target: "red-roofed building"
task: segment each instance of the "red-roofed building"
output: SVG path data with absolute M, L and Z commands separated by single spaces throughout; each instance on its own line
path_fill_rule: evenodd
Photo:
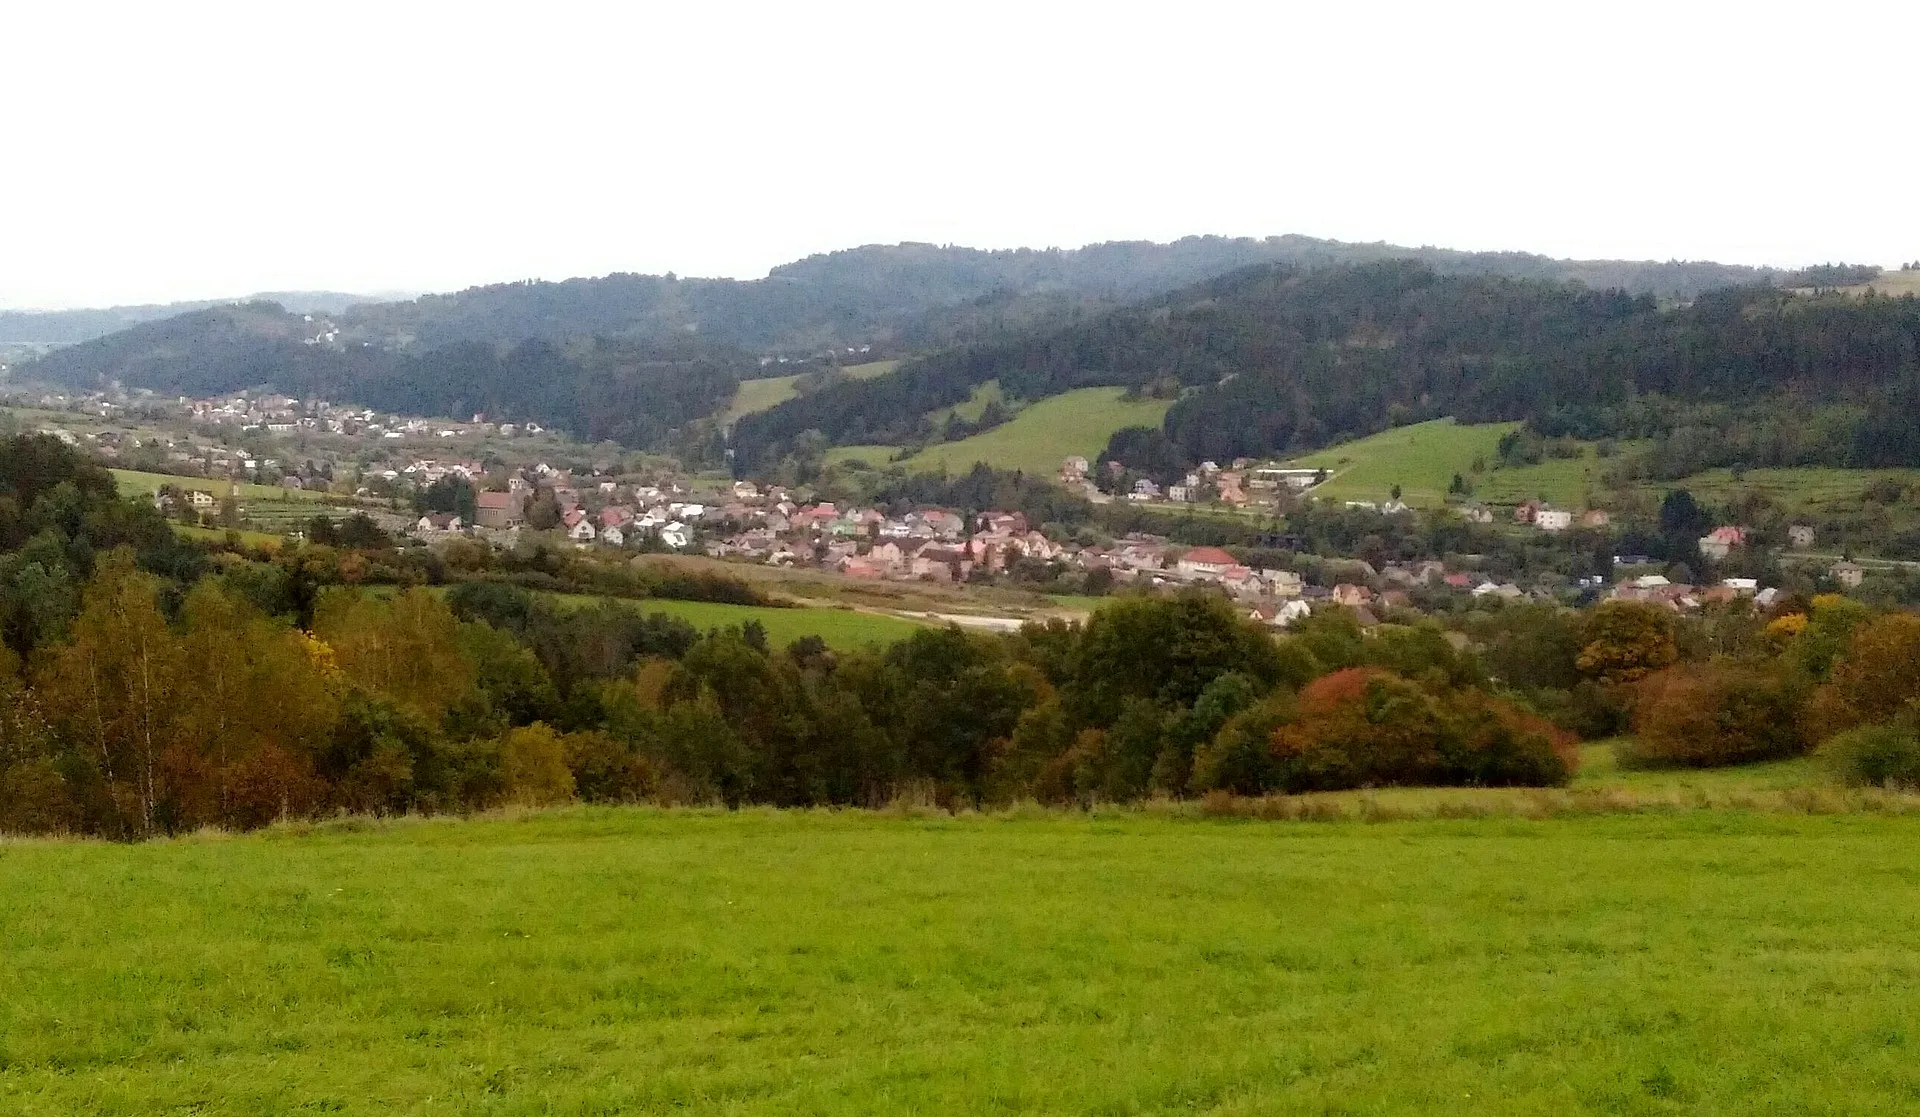
M 1224 574 L 1231 568 L 1240 564 L 1229 552 L 1217 547 L 1196 547 L 1185 554 L 1177 563 L 1177 569 L 1190 575 L 1220 576 Z

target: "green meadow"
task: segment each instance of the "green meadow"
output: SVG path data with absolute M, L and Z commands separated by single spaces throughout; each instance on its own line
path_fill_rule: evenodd
M 984 814 L 581 809 L 471 821 L 346 822 L 137 845 L 46 841 L 0 842 L 0 1110 L 10 1114 L 780 1114 L 1865 1114 L 1920 1109 L 1920 817 L 1695 811 L 1532 819 L 1272 823 L 1145 812 Z
M 1087 388 L 1064 392 L 1024 407 L 1005 424 L 952 443 L 932 444 L 899 464 L 914 472 L 964 473 L 979 461 L 1000 469 L 1052 476 L 1066 457 L 1077 455 L 1095 458 L 1115 431 L 1127 426 L 1159 426 L 1172 401 L 1144 399 L 1128 400 L 1120 388 Z M 863 460 L 876 467 L 885 466 L 899 448 L 879 446 L 839 447 L 828 452 L 829 462 Z M 978 391 L 960 410 L 976 416 L 990 398 L 997 398 L 998 384 Z
M 173 485 L 185 490 L 203 490 L 218 496 L 227 495 L 231 482 L 225 479 L 174 475 L 119 469 L 112 469 L 122 495 L 153 494 L 166 485 Z M 238 494 L 241 500 L 292 500 L 319 501 L 322 494 L 273 486 L 243 482 L 238 485 Z
M 802 374 L 741 380 L 732 402 L 725 413 L 725 419 L 729 422 L 745 415 L 768 410 L 798 396 L 797 384 Z M 868 379 L 892 372 L 901 362 L 896 359 L 846 366 L 841 371 L 852 379 Z
M 766 630 L 769 643 L 777 649 L 805 636 L 818 636 L 835 650 L 848 651 L 867 645 L 885 645 L 906 637 L 926 625 L 886 614 L 827 607 L 772 607 L 648 598 L 639 600 L 611 599 L 645 613 L 665 613 L 686 620 L 702 631 L 741 625 L 749 621 L 759 621 Z M 565 594 L 554 596 L 570 604 L 590 604 L 601 600 L 590 596 Z
M 1497 501 L 1507 497 L 1517 501 L 1547 495 L 1557 503 L 1578 505 L 1583 479 L 1564 465 L 1596 465 L 1592 458 L 1510 470 L 1493 470 L 1499 438 L 1517 427 L 1517 423 L 1460 424 L 1449 417 L 1391 429 L 1302 457 L 1290 465 L 1327 469 L 1330 477 L 1314 491 L 1324 499 L 1386 501 L 1395 485 L 1400 485 L 1404 502 L 1417 507 L 1437 507 L 1445 504 L 1454 474 L 1477 481 L 1479 498 Z M 1474 478 L 1472 464 L 1481 459 L 1489 469 Z

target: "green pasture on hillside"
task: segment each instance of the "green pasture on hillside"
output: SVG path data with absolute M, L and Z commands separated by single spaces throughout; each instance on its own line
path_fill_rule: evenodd
M 725 416 L 729 422 L 745 415 L 767 410 L 798 396 L 796 385 L 803 373 L 741 381 Z M 868 379 L 890 373 L 902 362 L 895 360 L 886 360 L 842 367 L 842 372 L 852 379 Z
M 112 469 L 122 495 L 154 494 L 163 486 L 172 485 L 186 491 L 201 490 L 222 497 L 226 496 L 232 483 L 226 479 L 175 475 L 118 469 Z M 319 501 L 323 494 L 274 486 L 242 482 L 238 487 L 240 500 L 290 500 Z
M 1449 417 L 1391 429 L 1307 455 L 1288 464 L 1327 469 L 1331 477 L 1314 491 L 1324 499 L 1386 501 L 1394 485 L 1402 485 L 1404 502 L 1417 507 L 1438 507 L 1445 503 L 1454 474 L 1473 483 L 1472 499 L 1489 503 L 1511 505 L 1538 498 L 1572 510 L 1585 507 L 1588 493 L 1600 494 L 1608 460 L 1599 457 L 1593 444 L 1582 444 L 1583 456 L 1569 459 L 1547 459 L 1533 466 L 1498 467 L 1497 446 L 1500 438 L 1520 425 L 1516 423 L 1459 424 Z M 1487 467 L 1476 476 L 1471 469 L 1477 458 Z
M 893 616 L 838 608 L 810 607 L 787 608 L 673 600 L 651 599 L 609 599 L 647 613 L 665 613 L 686 620 L 702 631 L 741 625 L 750 620 L 758 620 L 766 630 L 769 644 L 779 649 L 804 636 L 818 636 L 834 649 L 845 651 L 868 645 L 886 645 L 908 636 L 927 625 Z M 600 599 L 584 595 L 558 594 L 557 598 L 574 605 L 594 604 Z
M 783 376 L 744 380 L 737 387 L 735 396 L 726 413 L 726 419 L 730 421 L 745 415 L 767 410 L 798 396 L 794 386 L 800 377 L 796 374 Z
M 1053 476 L 1065 458 L 1076 455 L 1096 458 L 1114 431 L 1130 426 L 1159 426 L 1171 401 L 1162 400 L 1126 400 L 1123 388 L 1091 388 L 1074 390 L 1036 402 L 1024 408 L 1005 424 L 956 442 L 933 444 L 899 464 L 914 472 L 964 473 L 979 461 L 997 468 Z M 886 466 L 896 447 L 858 446 L 837 448 L 828 452 L 829 462 L 863 460 L 876 467 Z M 977 401 L 984 408 L 985 397 Z
M 0 1110 L 19 1117 L 164 1114 L 888 1114 L 1895 1114 L 1919 1109 L 1920 817 L 1715 812 L 1399 823 L 1265 823 L 1131 812 L 993 817 L 574 809 L 484 821 L 367 822 L 140 844 L 0 842 Z

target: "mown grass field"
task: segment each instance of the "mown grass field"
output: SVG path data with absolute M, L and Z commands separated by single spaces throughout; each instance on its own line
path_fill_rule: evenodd
M 1325 500 L 1387 500 L 1394 484 L 1402 485 L 1404 501 L 1419 508 L 1444 505 L 1447 487 L 1456 472 L 1473 483 L 1472 499 L 1504 507 L 1539 498 L 1569 509 L 1587 508 L 1590 498 L 1605 507 L 1611 494 L 1602 478 L 1611 462 L 1598 456 L 1594 444 L 1583 444 L 1584 453 L 1576 459 L 1547 459 L 1536 465 L 1507 468 L 1497 466 L 1496 444 L 1517 423 L 1461 424 L 1447 418 L 1392 429 L 1308 455 L 1289 464 L 1327 469 L 1332 477 L 1313 491 Z M 1887 477 L 1920 490 L 1920 469 L 1855 470 L 1821 467 L 1750 469 L 1737 481 L 1727 469 L 1709 470 L 1677 481 L 1640 483 L 1638 489 L 1655 503 L 1673 488 L 1682 487 L 1715 504 L 1727 504 L 1748 493 L 1763 493 L 1787 512 L 1843 522 L 1863 521 L 1870 514 L 1861 496 L 1873 481 Z M 1905 504 L 1884 508 L 1898 526 L 1912 515 Z M 1622 454 L 1643 450 L 1645 443 L 1622 442 Z M 1489 468 L 1477 475 L 1470 471 L 1476 457 L 1484 459 Z M 1838 547 L 1842 541 L 1828 541 L 1821 545 Z
M 836 608 L 785 608 L 657 599 L 609 599 L 650 614 L 664 613 L 684 619 L 702 631 L 740 625 L 755 619 L 765 627 L 769 643 L 779 649 L 804 636 L 818 636 L 834 649 L 845 651 L 868 645 L 886 645 L 910 635 L 925 625 L 894 616 Z M 555 594 L 556 598 L 577 605 L 597 603 L 601 599 L 585 595 Z
M 1063 393 L 1025 407 L 1003 425 L 959 441 L 932 445 L 899 464 L 912 471 L 962 473 L 981 461 L 997 468 L 1053 476 L 1066 456 L 1082 455 L 1092 459 L 1103 449 L 1114 431 L 1130 426 L 1159 426 L 1172 402 L 1163 400 L 1125 400 L 1123 388 L 1086 388 Z M 858 446 L 837 448 L 828 452 L 829 462 L 863 460 L 876 467 L 885 465 L 897 447 Z M 978 405 L 984 407 L 986 398 L 978 398 Z
M 724 417 L 729 422 L 745 415 L 768 410 L 797 396 L 796 386 L 801 374 L 740 381 L 735 396 Z M 843 373 L 854 379 L 867 379 L 886 374 L 894 370 L 902 362 L 895 360 L 887 360 L 843 367 Z
M 1854 295 L 1864 295 L 1870 288 L 1876 295 L 1895 297 L 1909 294 L 1920 295 L 1920 271 L 1891 269 L 1883 272 L 1881 276 L 1867 283 L 1840 288 L 1843 292 Z
M 795 385 L 800 377 L 796 375 L 772 377 L 741 381 L 725 417 L 729 422 L 742 416 L 768 410 L 797 396 Z
M 1133 813 L 992 817 L 578 809 L 516 819 L 358 824 L 127 846 L 46 841 L 0 845 L 0 1108 L 10 1114 L 596 1114 L 682 1111 L 746 1115 L 939 1113 L 1898 1114 L 1919 1108 L 1920 818 L 1716 813 L 1394 823 L 1262 823 Z
M 1536 465 L 1507 468 L 1497 466 L 1497 444 L 1517 423 L 1461 424 L 1446 418 L 1392 429 L 1303 457 L 1290 464 L 1327 469 L 1332 476 L 1314 491 L 1325 499 L 1386 501 L 1394 485 L 1402 485 L 1404 502 L 1417 507 L 1439 507 L 1446 502 L 1448 488 L 1455 473 L 1472 482 L 1474 500 L 1496 504 L 1518 504 L 1533 498 L 1576 509 L 1585 507 L 1588 494 L 1602 492 L 1601 477 L 1608 463 L 1588 446 L 1582 458 L 1548 459 Z M 1476 476 L 1471 469 L 1477 458 L 1488 467 Z
M 122 493 L 128 495 L 157 493 L 164 485 L 173 485 L 185 490 L 202 490 L 224 498 L 231 483 L 225 479 L 173 475 L 118 469 L 112 469 L 112 473 Z M 244 482 L 239 484 L 239 495 L 242 500 L 294 500 L 318 502 L 322 494 Z

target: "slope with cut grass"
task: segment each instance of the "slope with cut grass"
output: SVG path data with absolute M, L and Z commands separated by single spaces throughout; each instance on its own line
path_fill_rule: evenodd
M 1026 406 L 1003 425 L 959 441 L 932 445 L 899 463 L 910 471 L 962 473 L 980 461 L 996 468 L 1049 476 L 1057 472 L 1062 461 L 1069 456 L 1097 457 L 1115 430 L 1131 426 L 1159 426 L 1172 402 L 1164 400 L 1126 399 L 1123 388 L 1085 388 L 1063 393 Z M 898 447 L 839 447 L 827 452 L 830 463 L 863 460 L 875 467 L 885 464 Z
M 1289 465 L 1327 469 L 1331 477 L 1313 492 L 1327 500 L 1386 501 L 1396 483 L 1403 488 L 1402 500 L 1415 507 L 1437 508 L 1445 503 L 1455 473 L 1473 485 L 1472 500 L 1496 504 L 1517 504 L 1537 498 L 1570 509 L 1584 508 L 1589 494 L 1599 495 L 1608 460 L 1599 457 L 1594 444 L 1581 444 L 1579 458 L 1547 459 L 1533 466 L 1499 466 L 1496 452 L 1500 438 L 1520 425 L 1516 422 L 1461 424 L 1450 417 L 1394 428 L 1298 458 Z M 1487 468 L 1476 474 L 1472 469 L 1477 459 Z
M 911 635 L 926 626 L 919 622 L 881 613 L 829 607 L 799 607 L 789 608 L 688 601 L 651 599 L 610 599 L 648 614 L 663 613 L 681 618 L 703 631 L 742 625 L 749 621 L 758 621 L 766 630 L 769 645 L 780 649 L 805 636 L 818 636 L 834 649 L 846 652 L 870 645 L 883 646 Z M 597 603 L 601 599 L 585 595 L 555 594 L 556 599 L 574 606 Z
M 1920 818 L 1700 812 L 1643 816 L 1278 824 L 1117 813 L 991 817 L 578 809 L 481 821 L 361 821 L 137 845 L 35 841 L 0 845 L 1 1106 L 10 1114 L 385 1114 L 721 1112 L 732 1114 L 1059 1113 L 1700 1114 L 1908 1112 L 1920 1099 L 1919 1018 L 1906 976 L 1920 970 L 1912 867 L 1920 858 Z
M 798 383 L 806 373 L 742 380 L 722 419 L 729 424 L 745 415 L 766 411 L 798 396 Z M 850 379 L 865 380 L 889 374 L 903 362 L 896 360 L 883 360 L 842 367 L 841 374 Z
M 232 482 L 227 479 L 165 474 L 119 469 L 111 469 L 122 495 L 152 495 L 168 484 L 184 490 L 201 490 L 222 497 L 228 494 Z M 324 494 L 302 490 L 242 482 L 238 484 L 238 496 L 243 500 L 286 500 L 318 502 Z

